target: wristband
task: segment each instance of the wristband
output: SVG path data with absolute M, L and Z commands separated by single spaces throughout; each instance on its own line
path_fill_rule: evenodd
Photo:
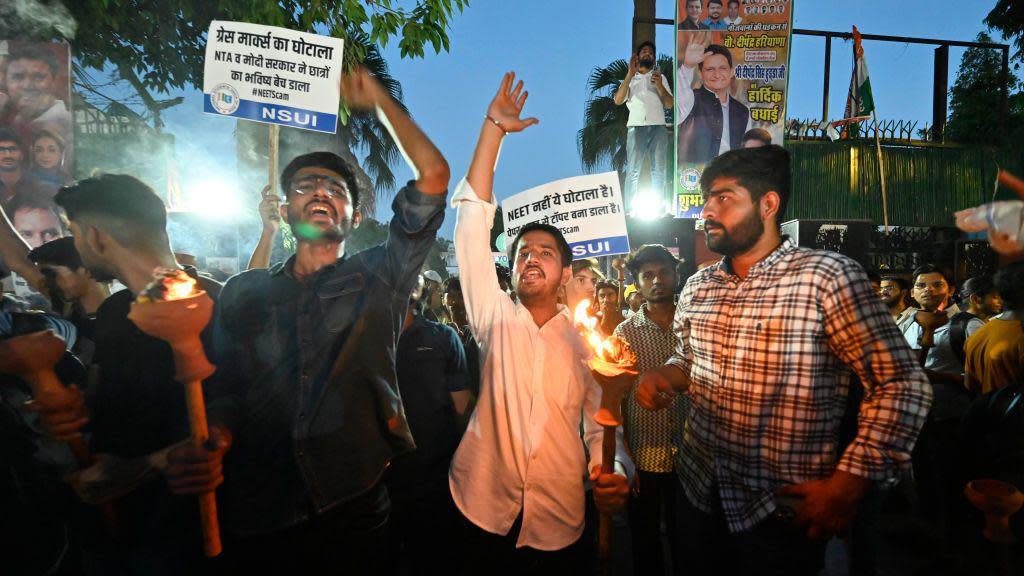
M 495 119 L 488 114 L 484 116 L 486 117 L 486 119 L 493 123 L 496 126 L 500 129 L 501 129 L 504 134 L 507 134 L 508 132 L 503 126 L 501 122 Z

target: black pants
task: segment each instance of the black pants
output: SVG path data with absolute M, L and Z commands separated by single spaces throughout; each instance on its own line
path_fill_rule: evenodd
M 823 567 L 826 541 L 810 541 L 804 531 L 784 521 L 770 517 L 749 530 L 738 533 L 729 533 L 719 501 L 711 502 L 714 513 L 708 514 L 698 509 L 689 502 L 681 486 L 677 486 L 677 516 L 676 545 L 673 554 L 676 574 L 690 576 L 817 576 Z
M 919 514 L 933 526 L 946 545 L 952 545 L 957 542 L 952 533 L 955 524 L 965 522 L 969 512 L 963 493 L 963 486 L 966 482 L 957 468 L 956 449 L 960 431 L 959 419 L 950 418 L 941 420 L 929 419 L 921 430 L 913 454 L 913 466 L 918 495 Z
M 392 492 L 392 508 L 387 529 L 387 540 L 389 572 L 394 575 L 408 575 L 459 574 L 464 552 L 459 536 L 461 528 L 461 517 L 452 500 L 447 484 L 436 489 L 413 496 Z
M 297 526 L 268 534 L 226 539 L 224 546 L 225 573 L 246 576 L 258 574 L 376 575 L 387 574 L 386 555 L 386 524 L 389 505 L 387 491 L 380 486 L 357 502 L 340 505 Z
M 585 573 L 581 568 L 586 565 L 583 555 L 584 546 L 581 539 L 565 548 L 554 551 L 543 551 L 528 547 L 516 548 L 516 543 L 519 537 L 522 521 L 521 512 L 507 535 L 501 536 L 484 531 L 463 517 L 462 519 L 464 535 L 460 548 L 466 551 L 466 559 L 462 573 L 465 576 L 565 576 Z
M 674 472 L 662 473 L 646 472 L 637 470 L 638 483 L 631 495 L 628 509 L 635 573 L 639 575 L 652 575 L 664 576 L 666 572 L 666 548 L 663 544 L 661 525 L 664 520 L 669 543 L 675 540 L 675 495 L 678 481 Z

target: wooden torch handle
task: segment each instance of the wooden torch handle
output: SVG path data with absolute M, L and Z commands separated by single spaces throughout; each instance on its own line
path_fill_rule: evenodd
M 613 520 L 610 514 L 601 513 L 599 521 L 598 546 L 598 556 L 603 574 L 611 574 L 613 543 Z M 616 426 L 603 426 L 601 474 L 614 473 L 614 467 L 616 447 Z
M 64 386 L 51 368 L 38 371 L 26 377 L 33 390 L 33 395 L 37 401 L 43 404 L 66 401 L 66 397 L 73 393 Z M 94 461 L 83 436 L 79 435 L 67 443 L 79 464 L 84 467 L 91 465 Z
M 208 441 L 209 433 L 206 418 L 205 404 L 200 380 L 193 380 L 185 384 L 185 389 L 190 428 L 193 442 L 196 447 L 201 447 Z M 199 494 L 200 517 L 204 542 L 204 552 L 207 557 L 214 557 L 220 554 L 222 550 L 216 504 L 215 491 Z
M 1024 181 L 1004 170 L 1001 170 L 998 174 L 998 179 L 1000 183 L 1014 191 L 1022 199 L 1024 199 Z

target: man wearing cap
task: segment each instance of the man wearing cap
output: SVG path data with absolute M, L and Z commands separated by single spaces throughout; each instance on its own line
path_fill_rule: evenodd
M 627 319 L 629 318 L 638 311 L 645 301 L 636 284 L 636 283 L 627 285 L 624 291 L 624 298 L 625 302 L 628 307 L 624 315 Z

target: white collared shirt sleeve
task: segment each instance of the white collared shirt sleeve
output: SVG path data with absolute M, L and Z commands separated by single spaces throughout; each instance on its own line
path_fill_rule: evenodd
M 460 182 L 451 201 L 452 205 L 457 211 L 454 242 L 463 296 L 470 327 L 478 342 L 483 344 L 495 319 L 497 307 L 509 302 L 508 295 L 503 292 L 498 281 L 490 248 L 490 232 L 497 206 L 494 201 L 486 202 L 478 197 L 465 177 Z
M 677 68 L 677 77 L 676 86 L 680 93 L 677 99 L 677 124 L 681 124 L 689 115 L 693 108 L 694 104 L 694 95 L 692 86 L 694 70 L 683 65 Z

